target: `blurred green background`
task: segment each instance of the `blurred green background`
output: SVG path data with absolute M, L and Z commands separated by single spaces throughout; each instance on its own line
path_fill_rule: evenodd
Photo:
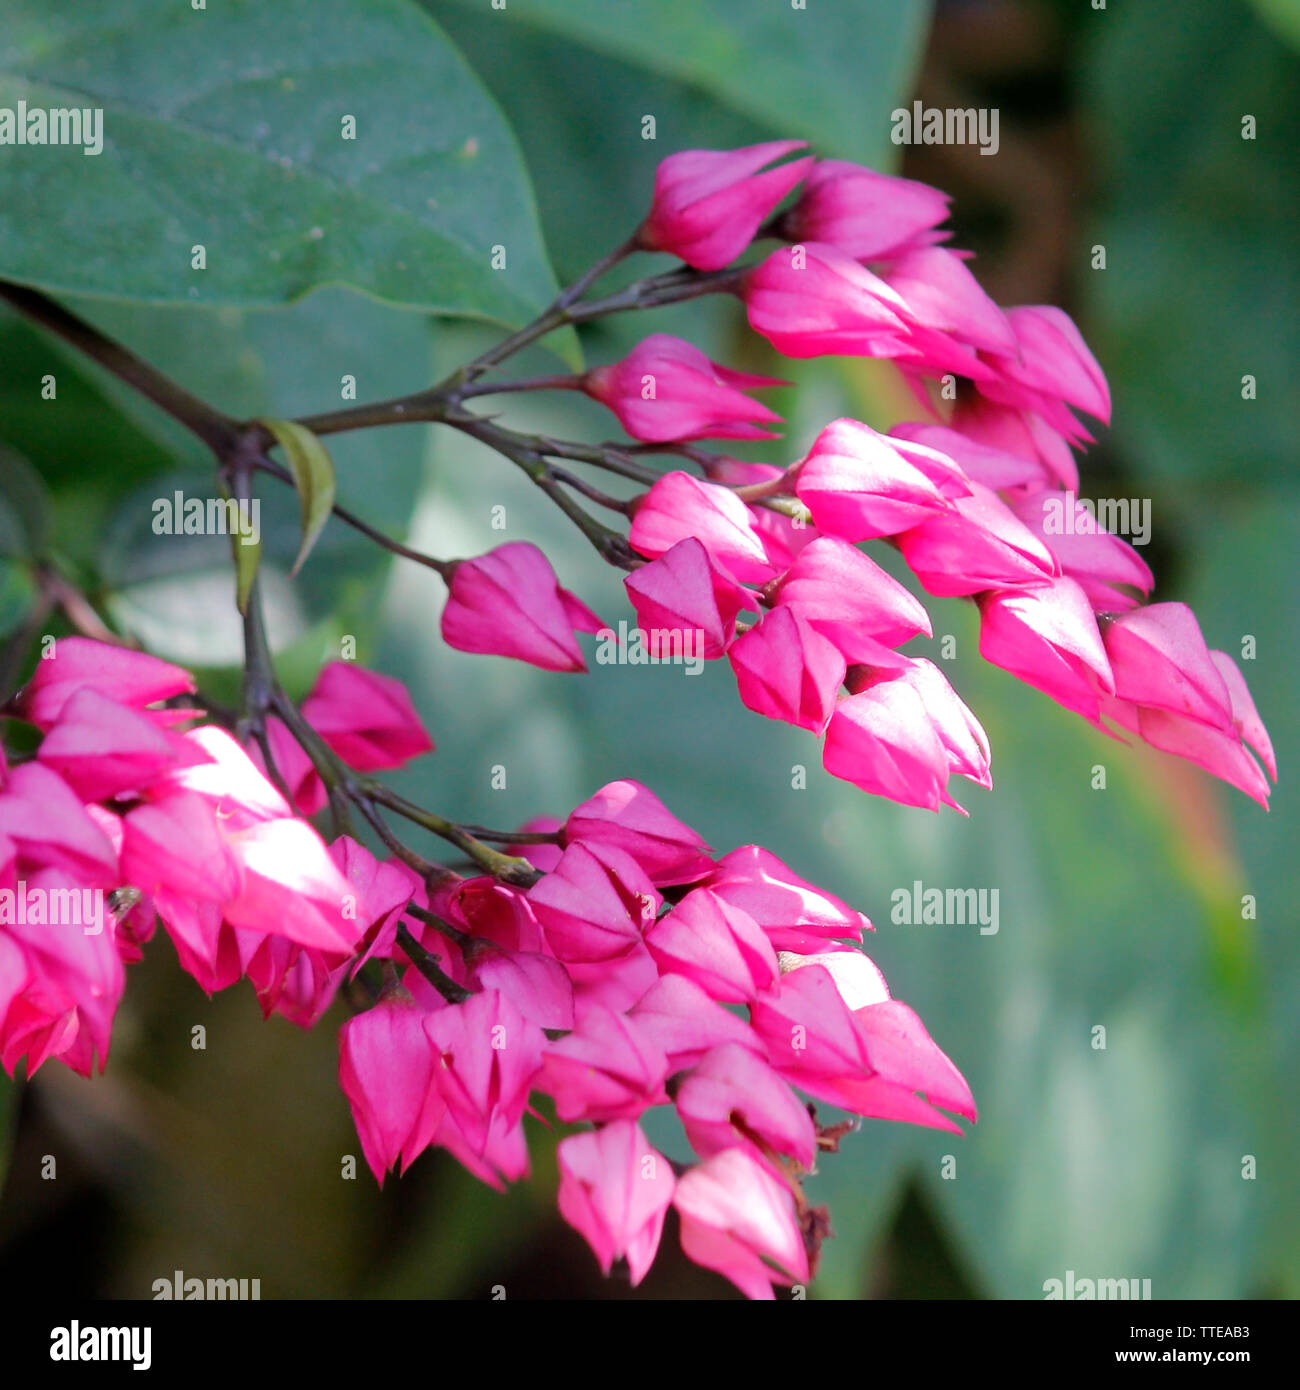
M 614 776 L 642 778 L 720 851 L 755 839 L 873 916 L 872 955 L 973 1084 L 981 1120 L 963 1139 L 867 1120 L 811 1184 L 834 1222 L 813 1296 L 1038 1298 L 1051 1277 L 1149 1277 L 1156 1298 L 1300 1294 L 1295 1078 L 1300 1069 L 1300 946 L 1292 869 L 1297 831 L 1295 428 L 1300 7 L 1290 0 L 1128 0 L 1122 4 L 861 0 L 797 11 L 736 0 L 659 0 L 627 16 L 601 0 L 426 0 L 440 34 L 405 0 L 229 8 L 205 35 L 201 90 L 174 92 L 166 40 L 91 44 L 76 5 L 7 0 L 0 75 L 100 92 L 136 158 L 86 175 L 0 162 L 0 274 L 41 282 L 227 412 L 286 415 L 333 409 L 345 373 L 370 400 L 415 389 L 491 340 L 483 324 L 545 298 L 548 273 L 517 200 L 480 198 L 467 168 L 484 153 L 488 185 L 522 189 L 524 176 L 501 118 L 447 46 L 454 42 L 513 128 L 535 191 L 545 248 L 562 283 L 627 234 L 645 208 L 655 163 L 670 151 L 797 135 L 830 154 L 925 178 L 953 193 L 956 236 L 999 303 L 1058 302 L 1074 313 L 1110 378 L 1115 422 L 1081 464 L 1084 495 L 1151 498 L 1156 598 L 1192 601 L 1211 646 L 1258 651 L 1243 667 L 1276 744 L 1283 777 L 1270 814 L 1191 768 L 1113 743 L 977 657 L 974 612 L 955 600 L 930 600 L 936 635 L 957 637 L 947 674 L 990 732 L 996 790 L 964 796 L 970 820 L 883 804 L 821 774 L 814 741 L 743 710 L 727 669 L 598 667 L 574 679 L 448 651 L 436 636 L 442 584 L 331 528 L 295 586 L 283 578 L 295 541 L 295 501 L 264 491 L 273 635 L 296 691 L 350 632 L 363 660 L 407 679 L 440 751 L 400 780 L 411 796 L 463 818 L 501 825 L 568 809 Z M 169 1272 L 261 1278 L 263 1296 L 536 1296 L 627 1297 L 555 1214 L 551 1141 L 534 1126 L 535 1178 L 500 1197 L 431 1153 L 401 1182 L 340 1181 L 340 1155 L 359 1151 L 335 1077 L 339 1006 L 313 1034 L 262 1019 L 246 985 L 205 1001 L 161 935 L 131 974 L 107 1075 L 87 1084 L 54 1064 L 11 1093 L 8 1176 L 0 1202 L 0 1281 L 18 1288 L 55 1273 L 65 1293 L 139 1297 Z M 204 456 L 150 409 L 8 313 L 0 317 L 0 438 L 37 468 L 52 493 L 52 543 L 124 629 L 229 689 L 239 652 L 226 547 L 152 536 L 147 498 L 206 485 Z M 337 440 L 341 500 L 436 555 L 464 555 L 528 536 L 607 621 L 629 615 L 618 580 L 506 462 L 418 426 Z M 304 177 L 294 195 L 232 161 L 186 174 L 190 125 L 244 119 L 302 141 L 356 109 L 387 144 L 357 206 Z M 797 383 L 771 398 L 788 420 L 787 442 L 745 456 L 789 460 L 837 413 L 887 425 L 907 411 L 896 379 L 875 364 L 827 361 L 776 367 Z M 679 332 L 735 366 L 774 367 L 732 308 L 709 302 L 604 323 L 582 339 L 587 361 L 611 360 L 652 329 Z M 912 101 L 1000 109 L 1001 151 L 890 145 L 889 111 Z M 1000 931 L 891 925 L 890 893 L 915 881 L 999 889 Z M 211 229 L 214 269 L 201 294 L 136 240 L 142 225 L 185 247 L 195 216 Z M 499 226 L 519 269 L 501 294 L 456 260 L 457 229 Z M 728 1297 L 731 1287 L 682 1261 L 671 1234 L 641 1296 Z M 588 402 L 537 400 L 511 412 L 526 427 L 602 439 L 611 426 Z M 190 201 L 157 198 L 132 223 L 123 176 L 172 180 Z M 17 626 L 27 590 L 19 555 L 0 569 L 4 623 Z M 239 263 L 239 236 L 275 240 L 274 275 Z M 244 74 L 240 115 L 223 112 L 224 42 Z M 155 33 L 157 4 L 119 0 L 111 17 Z M 437 207 L 420 181 L 427 170 L 456 200 Z M 170 146 L 129 103 L 181 130 Z M 42 373 L 58 375 L 58 408 L 38 396 Z M 41 1180 L 42 1155 L 58 1156 L 57 1180 Z

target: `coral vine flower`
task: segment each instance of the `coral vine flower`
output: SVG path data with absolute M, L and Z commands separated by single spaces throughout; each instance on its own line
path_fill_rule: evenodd
M 434 750 L 434 744 L 424 727 L 403 684 L 395 678 L 369 671 L 348 661 L 331 661 L 323 667 L 308 697 L 302 702 L 301 713 L 340 758 L 358 771 L 367 772 L 399 768 L 413 758 Z
M 652 559 L 666 554 L 685 538 L 700 540 L 713 564 L 738 580 L 763 584 L 775 574 L 748 506 L 729 488 L 699 479 L 679 470 L 664 475 L 636 502 L 628 541 L 637 552 Z
M 443 640 L 460 651 L 513 657 L 548 670 L 570 672 L 587 670 L 573 632 L 597 633 L 606 625 L 559 583 L 544 554 L 532 543 L 516 541 L 502 544 L 483 556 L 454 563 L 449 581 L 450 593 L 440 621 Z
M 142 709 L 156 702 L 196 691 L 195 681 L 187 671 L 144 653 L 78 636 L 58 638 L 48 655 L 38 662 L 35 673 L 16 701 L 19 714 L 43 730 L 49 729 L 58 718 L 68 698 L 87 687 L 128 707 Z
M 713 271 L 726 266 L 747 248 L 764 219 L 791 190 L 814 162 L 809 156 L 760 172 L 763 168 L 806 144 L 798 140 L 763 143 L 728 151 L 688 150 L 664 158 L 656 170 L 652 208 L 637 234 L 637 244 L 644 249 L 669 252 L 699 270 Z
M 580 380 L 581 389 L 611 410 L 631 437 L 649 442 L 679 442 L 709 438 L 752 439 L 775 437 L 761 426 L 780 421 L 781 417 L 745 393 L 752 389 L 788 384 L 778 379 L 735 371 L 713 362 L 689 342 L 666 334 L 651 334 L 619 362 L 589 370 Z

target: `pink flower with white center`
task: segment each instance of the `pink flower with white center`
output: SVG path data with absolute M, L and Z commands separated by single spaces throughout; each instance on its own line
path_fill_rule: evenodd
M 657 919 L 646 932 L 645 943 L 661 972 L 681 974 L 695 981 L 710 997 L 721 1002 L 745 1003 L 772 986 L 779 974 L 775 951 L 759 925 L 746 911 L 731 904 L 708 888 L 694 888 L 670 911 Z
M 1146 596 L 1155 584 L 1153 574 L 1132 545 L 1101 527 L 1088 507 L 1071 493 L 1048 489 L 1008 502 L 1014 514 L 1045 544 L 1058 561 L 1064 574 L 1079 583 L 1095 611 L 1120 612 L 1137 606 L 1139 599 L 1114 586 L 1130 586 Z
M 669 641 L 682 640 L 678 634 L 702 635 L 703 650 L 699 654 L 706 659 L 720 658 L 734 639 L 738 613 L 756 607 L 757 600 L 711 557 L 707 548 L 695 537 L 688 535 L 623 580 L 642 632 L 669 634 Z
M 655 794 L 639 782 L 627 778 L 607 784 L 571 812 L 563 826 L 566 844 L 607 845 L 619 849 L 636 861 L 656 887 L 694 882 L 712 870 L 709 847 L 698 833 L 671 814 Z
M 596 840 L 591 842 L 575 841 L 567 846 L 556 868 L 527 890 L 527 899 L 544 931 L 551 950 L 564 962 L 597 963 L 621 957 L 639 943 L 644 926 L 652 922 L 662 900 L 644 869 L 629 853 L 613 844 Z
M 590 369 L 578 380 L 582 390 L 611 410 L 631 437 L 648 442 L 681 442 L 704 439 L 756 439 L 776 437 L 764 425 L 780 422 L 781 417 L 745 393 L 754 389 L 789 384 L 778 379 L 736 371 L 712 362 L 704 353 L 686 341 L 665 333 L 648 336 L 620 362 Z
M 791 1084 L 827 1102 L 863 1116 L 904 1121 L 960 1133 L 960 1127 L 934 1107 L 938 1106 L 974 1121 L 975 1104 L 965 1080 L 906 1005 L 888 998 L 853 1009 L 823 963 L 802 964 L 782 975 L 780 988 L 751 1005 L 752 1028 L 766 1043 L 769 1063 Z
M 796 472 L 795 493 L 808 508 L 819 531 L 852 542 L 897 534 L 953 507 L 936 468 L 922 469 L 885 436 L 855 420 L 839 419 L 824 427 Z M 956 473 L 955 465 L 949 464 L 949 475 Z
M 906 303 L 890 286 L 845 253 L 827 244 L 811 242 L 777 250 L 745 277 L 741 288 L 750 326 L 785 356 L 801 359 L 830 354 L 889 357 L 907 354 L 912 331 Z
M 601 1005 L 588 1008 L 575 1030 L 559 1041 L 547 1044 L 536 1087 L 555 1098 L 557 1118 L 566 1123 L 583 1120 L 599 1123 L 622 1119 L 637 1119 L 647 1108 L 668 1102 L 663 1087 L 669 1073 L 668 1057 L 630 1015 L 617 1013 Z
M 1186 604 L 1170 602 L 1136 608 L 1104 623 L 1102 635 L 1114 678 L 1114 692 L 1118 699 L 1179 714 L 1223 730 L 1233 729 L 1231 698 L 1221 672 L 1210 655 L 1194 613 Z
M 652 208 L 636 235 L 637 245 L 644 249 L 667 252 L 699 270 L 712 271 L 725 267 L 747 248 L 764 219 L 791 190 L 815 162 L 807 156 L 767 170 L 763 167 L 806 145 L 804 141 L 776 141 L 726 151 L 688 150 L 665 157 L 656 170 Z
M 695 1064 L 709 1051 L 724 1044 L 738 1044 L 758 1053 L 763 1053 L 763 1045 L 745 1021 L 716 1002 L 697 984 L 685 975 L 666 974 L 659 977 L 637 1002 L 628 1015 L 639 1027 L 643 1036 L 653 1041 L 669 1058 L 670 1074 Z
M 665 1216 L 676 1185 L 669 1161 L 651 1147 L 637 1122 L 620 1119 L 597 1130 L 566 1137 L 556 1147 L 560 1178 L 558 1201 L 560 1214 L 589 1244 L 606 1275 L 617 1258 L 626 1258 L 633 1287 L 640 1283 L 652 1264 L 660 1241 Z
M 828 939 L 862 940 L 863 932 L 873 929 L 868 918 L 825 890 L 804 880 L 772 853 L 757 845 L 749 845 L 733 850 L 718 861 L 717 869 L 705 884 L 714 895 L 746 912 L 762 929 L 777 951 L 820 949 Z
M 792 1195 L 787 1185 L 744 1150 L 731 1147 L 689 1170 L 679 1178 L 673 1202 L 680 1221 L 680 1240 L 684 1253 L 694 1262 L 722 1274 L 752 1300 L 773 1300 L 772 1280 L 787 1284 L 806 1282 L 810 1276 L 808 1259 Z
M 301 714 L 345 763 L 361 772 L 388 770 L 403 766 L 414 757 L 434 750 L 434 744 L 424 727 L 404 685 L 395 678 L 369 671 L 348 661 L 330 661 L 322 668 L 311 691 L 301 705 Z
M 813 1168 L 817 1147 L 816 1132 L 807 1108 L 767 1062 L 750 1049 L 733 1043 L 713 1048 L 687 1074 L 676 1089 L 675 1104 L 687 1136 L 696 1152 L 704 1159 L 728 1149 L 741 1148 L 780 1175 L 768 1152 L 793 1158 L 806 1169 Z
M 1045 545 L 1015 515 L 995 493 L 972 482 L 972 496 L 955 499 L 948 511 L 932 516 L 898 536 L 898 546 L 907 563 L 928 593 L 944 597 L 966 596 L 990 589 L 1036 586 L 1060 573 L 1059 564 Z
M 679 470 L 662 475 L 642 497 L 637 499 L 628 538 L 633 550 L 652 559 L 665 555 L 684 539 L 693 537 L 703 544 L 713 564 L 738 580 L 757 583 L 767 582 L 775 573 L 747 506 L 731 489 L 702 480 Z
M 1044 586 L 1030 589 L 988 593 L 980 598 L 980 652 L 985 659 L 1009 672 L 1095 724 L 1100 724 L 1099 697 L 1115 693 L 1113 678 L 1096 620 L 1084 589 L 1072 579 L 1063 576 Z
M 931 635 L 930 621 L 924 607 L 914 595 L 856 547 L 832 535 L 814 539 L 772 587 L 778 608 L 789 608 L 801 614 L 819 631 L 831 639 L 848 660 L 862 660 L 863 638 L 892 647 L 918 634 Z
M 835 644 L 796 608 L 785 606 L 773 610 L 732 645 L 728 656 L 734 671 L 742 704 L 756 712 L 820 734 L 831 716 L 846 669 L 845 657 Z
M 918 181 L 883 174 L 863 166 L 840 160 L 818 160 L 806 174 L 798 202 L 780 219 L 779 234 L 790 242 L 824 242 L 860 261 L 886 260 L 943 239 L 948 233 L 935 230 L 948 216 L 949 195 Z
M 38 662 L 32 678 L 20 693 L 15 703 L 19 715 L 46 731 L 57 721 L 67 700 L 80 690 L 91 689 L 133 709 L 143 709 L 153 703 L 184 694 L 193 694 L 196 688 L 192 675 L 181 669 L 145 653 L 79 636 L 59 637 L 47 655 Z
M 464 652 L 511 657 L 548 670 L 570 672 L 587 670 L 573 632 L 597 633 L 605 627 L 601 620 L 573 595 L 560 586 L 543 552 L 527 541 L 506 542 L 478 558 L 454 562 L 449 582 L 449 596 L 441 618 L 441 634 L 449 646 Z

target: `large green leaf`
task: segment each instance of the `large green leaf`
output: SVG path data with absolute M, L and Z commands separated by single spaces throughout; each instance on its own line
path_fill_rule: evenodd
M 532 196 L 513 137 L 489 96 L 439 27 L 409 0 L 223 0 L 200 11 L 173 0 L 8 0 L 0 42 L 0 108 L 103 108 L 103 149 L 96 156 L 74 146 L 6 145 L 0 158 L 0 276 L 58 291 L 160 301 L 265 305 L 296 299 L 319 285 L 344 282 L 386 300 L 511 323 L 530 317 L 554 288 L 540 242 Z M 192 247 L 205 247 L 206 269 L 192 269 Z M 493 269 L 493 246 L 505 247 L 505 269 Z M 355 119 L 355 138 L 345 138 L 347 118 Z
M 717 102 L 773 131 L 814 140 L 823 153 L 881 163 L 890 156 L 890 117 L 916 64 L 929 15 L 929 4 L 919 0 L 863 0 L 834 4 L 816 0 L 799 9 L 785 0 L 761 4 L 751 0 L 647 0 L 632 11 L 608 0 L 511 0 L 507 9 L 493 16 L 499 25 L 519 21 L 550 31 L 612 57 L 694 85 Z M 641 117 L 661 113 L 627 109 L 627 139 L 638 139 Z M 481 9 L 480 0 L 457 0 Z

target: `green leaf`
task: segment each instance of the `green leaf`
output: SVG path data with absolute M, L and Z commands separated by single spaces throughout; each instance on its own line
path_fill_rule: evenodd
M 260 534 L 255 536 L 250 532 L 232 531 L 230 538 L 236 573 L 236 603 L 241 616 L 247 614 L 249 598 L 260 566 L 261 550 Z
M 492 16 L 497 25 L 520 21 L 584 45 L 600 53 L 696 86 L 721 104 L 774 132 L 815 141 L 821 153 L 879 163 L 890 161 L 890 112 L 898 105 L 917 62 L 931 7 L 922 0 L 856 0 L 851 4 L 830 4 L 815 0 L 804 10 L 784 2 L 759 4 L 752 0 L 662 0 L 637 6 L 635 16 L 608 0 L 511 0 L 506 16 Z M 639 139 L 640 110 L 629 121 L 626 139 Z M 458 0 L 481 10 L 481 0 Z M 674 132 L 662 130 L 661 139 L 671 140 Z
M 8 0 L 0 43 L 0 107 L 102 109 L 102 148 L 8 144 L 0 161 L 0 276 L 55 291 L 169 302 L 265 305 L 289 302 L 324 284 L 346 283 L 384 300 L 515 325 L 531 317 L 554 293 L 528 181 L 512 134 L 486 91 L 439 27 L 410 0 L 225 0 L 198 11 L 174 0 Z M 505 248 L 506 268 L 492 269 L 495 246 Z M 191 268 L 201 245 L 207 268 Z
M 332 460 L 318 437 L 293 421 L 265 418 L 260 421 L 276 438 L 288 462 L 301 503 L 302 517 L 302 542 L 290 572 L 290 578 L 295 577 L 329 518 L 334 504 L 335 492 L 335 475 Z
M 33 557 L 41 553 L 48 539 L 49 523 L 49 497 L 44 482 L 24 456 L 0 443 L 0 555 Z

